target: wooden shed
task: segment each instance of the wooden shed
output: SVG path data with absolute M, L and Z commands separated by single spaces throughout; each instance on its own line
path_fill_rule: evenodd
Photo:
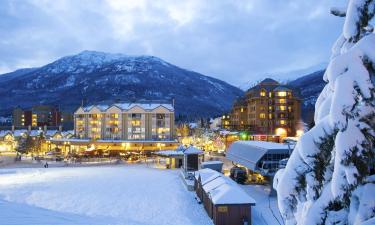
M 203 203 L 205 209 L 210 218 L 212 218 L 215 225 L 238 225 L 251 224 L 251 207 L 255 205 L 255 200 L 242 190 L 233 180 L 216 171 L 209 169 L 204 169 L 199 171 L 199 175 L 196 178 L 196 193 Z
M 211 181 L 217 177 L 221 176 L 221 174 L 216 172 L 211 169 L 201 169 L 196 173 L 194 185 L 195 191 L 197 196 L 203 203 L 203 185 Z
M 218 188 L 211 191 L 210 195 L 212 202 L 212 218 L 215 225 L 251 225 L 251 207 L 255 205 L 255 200 L 253 199 L 247 194 L 236 184 L 236 186 L 228 184 L 223 184 Z
M 197 171 L 199 168 L 201 159 L 200 156 L 203 155 L 203 151 L 192 146 L 190 146 L 184 150 L 184 160 L 183 165 L 185 173 L 191 171 Z

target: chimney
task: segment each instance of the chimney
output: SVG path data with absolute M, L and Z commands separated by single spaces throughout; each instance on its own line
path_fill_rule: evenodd
M 15 126 L 13 124 L 11 128 L 12 132 L 14 132 L 15 128 Z
M 47 125 L 44 125 L 44 132 L 48 131 L 47 130 Z

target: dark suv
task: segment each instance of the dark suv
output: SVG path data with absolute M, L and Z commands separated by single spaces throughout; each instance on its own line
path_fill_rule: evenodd
M 235 166 L 236 167 L 232 167 L 230 171 L 230 177 L 235 181 L 240 184 L 244 184 L 247 179 L 247 174 L 245 169 Z

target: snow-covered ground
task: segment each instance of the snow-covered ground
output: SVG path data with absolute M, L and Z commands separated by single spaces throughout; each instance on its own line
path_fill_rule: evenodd
M 104 224 L 149 225 L 198 225 L 209 225 L 213 224 L 201 205 L 198 204 L 194 198 L 194 193 L 187 191 L 178 175 L 178 170 L 162 170 L 149 168 L 145 165 L 120 165 L 114 166 L 64 168 L 13 168 L 0 170 L 0 224 L 7 225 L 26 224 L 30 225 L 59 224 L 69 225 L 74 224 L 81 224 L 100 225 Z
M 254 225 L 284 225 L 282 218 L 277 205 L 277 196 L 269 196 L 270 188 L 269 186 L 259 185 L 240 185 L 252 198 L 256 200 L 256 206 L 252 208 L 252 221 Z

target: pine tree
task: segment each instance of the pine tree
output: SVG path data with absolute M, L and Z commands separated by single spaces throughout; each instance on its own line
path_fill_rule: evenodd
M 350 0 L 346 12 L 339 9 L 332 10 L 332 14 L 345 18 L 343 32 L 334 45 L 331 60 L 324 75 L 324 79 L 327 83 L 317 101 L 315 107 L 315 126 L 301 137 L 288 162 L 286 168 L 277 174 L 278 180 L 277 188 L 279 208 L 287 224 L 343 224 L 375 224 L 375 176 L 373 172 L 375 157 L 375 38 L 373 26 L 368 22 L 375 17 L 375 0 Z

